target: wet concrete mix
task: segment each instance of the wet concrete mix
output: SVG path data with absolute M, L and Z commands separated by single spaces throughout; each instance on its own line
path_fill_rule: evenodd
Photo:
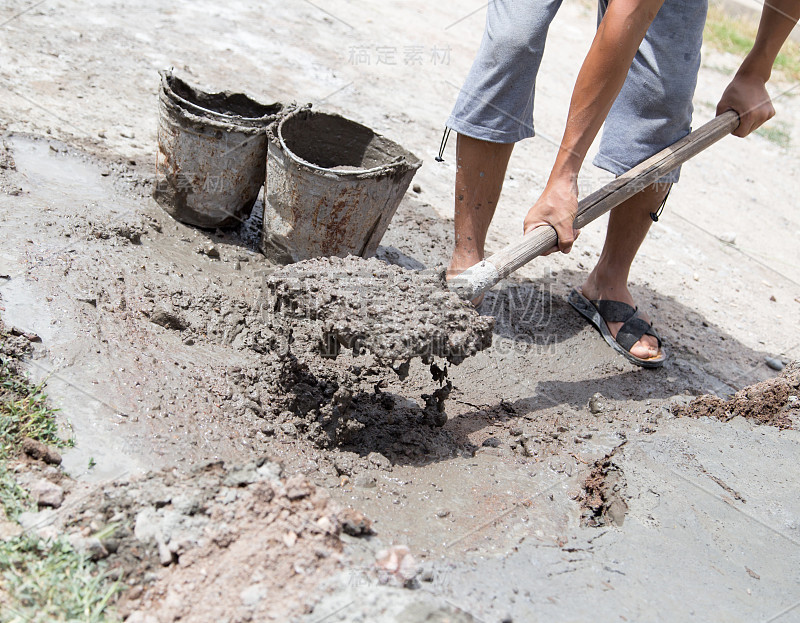
M 370 352 L 383 364 L 392 366 L 402 377 L 411 359 L 417 357 L 430 364 L 437 356 L 457 365 L 468 357 L 490 346 L 492 341 L 493 317 L 479 315 L 471 304 L 446 289 L 442 271 L 415 271 L 387 264 L 379 260 L 351 256 L 312 259 L 289 265 L 273 273 L 266 281 L 273 311 L 290 323 L 302 319 L 318 322 L 323 355 L 335 357 L 342 346 L 357 353 Z

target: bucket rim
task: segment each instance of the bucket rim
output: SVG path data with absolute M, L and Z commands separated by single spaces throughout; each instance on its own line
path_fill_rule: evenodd
M 323 167 L 311 163 L 295 154 L 285 143 L 282 131 L 284 123 L 302 114 L 321 115 L 332 117 L 338 117 L 352 124 L 365 128 L 402 149 L 405 152 L 410 153 L 398 143 L 376 132 L 369 127 L 340 115 L 303 107 L 289 112 L 280 116 L 273 124 L 276 128 L 274 133 L 284 153 L 297 163 L 316 172 L 327 174 L 331 173 L 341 177 L 357 177 L 389 171 L 399 166 L 404 166 L 411 170 L 415 170 L 422 166 L 422 161 L 418 159 L 414 163 L 406 157 L 402 155 L 400 160 L 368 169 L 362 168 L 351 170 L 341 170 Z
M 177 103 L 161 90 L 159 94 L 159 104 L 165 107 L 167 116 L 180 123 L 182 127 L 195 126 L 204 130 L 217 130 L 227 133 L 236 133 L 251 136 L 260 135 L 266 137 L 267 129 L 270 124 L 252 123 L 241 123 L 241 117 L 228 117 L 205 115 L 197 113 L 184 107 Z
M 172 102 L 190 114 L 207 118 L 213 120 L 221 120 L 233 124 L 242 124 L 265 127 L 275 122 L 284 112 L 286 108 L 282 102 L 275 102 L 271 104 L 262 104 L 244 94 L 240 94 L 259 106 L 278 108 L 276 112 L 256 117 L 252 117 L 218 111 L 203 107 L 179 95 L 175 91 L 170 83 L 171 79 L 179 81 L 189 88 L 207 95 L 218 95 L 222 93 L 208 93 L 193 87 L 179 77 L 175 76 L 172 69 L 159 70 L 161 81 L 161 92 Z

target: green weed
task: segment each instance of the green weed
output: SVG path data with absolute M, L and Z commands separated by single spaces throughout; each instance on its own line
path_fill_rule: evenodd
M 33 623 L 56 622 L 108 623 L 119 620 L 107 611 L 110 601 L 123 589 L 119 581 L 111 581 L 103 567 L 77 552 L 65 540 L 47 541 L 26 535 L 0 544 L 0 598 L 5 602 L 0 609 L 0 623 Z
M 751 19 L 731 17 L 721 8 L 713 5 L 709 10 L 704 33 L 704 41 L 721 51 L 733 54 L 741 59 L 745 57 L 753 45 L 757 31 L 757 23 Z M 792 81 L 800 80 L 800 44 L 789 39 L 784 45 L 775 62 L 773 71 L 781 78 Z
M 791 142 L 791 138 L 786 124 L 779 122 L 771 122 L 766 125 L 762 126 L 754 132 L 783 148 L 788 148 Z
M 70 444 L 59 438 L 55 417 L 56 411 L 48 405 L 46 396 L 41 385 L 34 385 L 15 373 L 7 361 L 0 359 L 0 459 L 8 458 L 17 449 L 23 438 L 30 437 L 50 445 L 62 446 Z

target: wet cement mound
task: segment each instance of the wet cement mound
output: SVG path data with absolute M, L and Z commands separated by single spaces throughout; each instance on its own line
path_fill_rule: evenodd
M 750 420 L 784 429 L 793 428 L 793 419 L 800 417 L 800 362 L 795 361 L 788 365 L 780 376 L 747 387 L 739 391 L 727 400 L 711 395 L 700 396 L 686 405 L 677 405 L 673 407 L 673 414 L 683 417 L 711 417 L 724 421 L 740 416 Z
M 307 260 L 281 268 L 267 277 L 267 287 L 271 311 L 289 325 L 300 320 L 314 321 L 318 326 L 322 355 L 336 357 L 343 346 L 357 353 L 370 352 L 382 363 L 397 368 L 402 377 L 403 364 L 417 357 L 429 364 L 438 356 L 456 365 L 492 344 L 493 319 L 479 315 L 470 304 L 447 290 L 441 275 L 404 269 L 375 259 L 365 259 L 352 256 L 345 258 L 332 257 Z
M 318 324 L 301 319 L 289 323 L 262 309 L 261 300 L 246 300 L 227 297 L 219 286 L 209 282 L 201 293 L 183 284 L 153 272 L 149 279 L 136 282 L 126 299 L 133 301 L 127 310 L 143 321 L 179 335 L 183 345 L 204 350 L 210 343 L 231 349 L 237 362 L 213 359 L 205 362 L 217 365 L 215 380 L 205 379 L 201 382 L 214 388 L 214 416 L 243 421 L 240 434 L 280 443 L 306 438 L 319 450 L 345 450 L 364 456 L 376 451 L 395 464 L 449 457 L 472 448 L 458 443 L 450 432 L 441 429 L 446 422 L 445 401 L 452 389 L 446 369 L 430 364 L 431 386 L 415 398 L 400 396 L 397 374 L 370 354 L 356 357 L 344 352 L 337 359 L 320 357 Z M 111 290 L 116 283 L 95 283 L 91 293 L 94 307 L 104 308 L 117 297 Z M 173 392 L 164 380 L 153 403 L 170 409 Z M 200 383 L 199 370 L 193 366 L 195 382 Z
M 258 368 L 233 367 L 229 370 L 228 377 L 242 395 L 248 408 L 265 420 L 261 430 L 265 435 L 289 438 L 303 437 L 319 448 L 351 451 L 364 457 L 375 452 L 383 456 L 387 467 L 392 463 L 406 463 L 453 456 L 459 449 L 469 453 L 475 448 L 462 448 L 453 438 L 451 433 L 440 428 L 447 422 L 444 403 L 452 388 L 443 371 L 433 366 L 433 373 L 441 383 L 428 394 L 423 394 L 421 403 L 386 390 L 393 372 L 379 366 L 353 364 L 346 367 L 336 366 L 334 362 L 306 359 L 291 352 L 263 357 Z

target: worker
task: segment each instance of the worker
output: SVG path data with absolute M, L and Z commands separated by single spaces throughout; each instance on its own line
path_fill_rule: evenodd
M 569 252 L 579 232 L 572 227 L 578 205 L 578 175 L 588 150 L 605 121 L 596 165 L 618 176 L 691 132 L 692 101 L 700 65 L 700 52 L 707 9 L 707 0 L 599 0 L 599 27 L 574 85 L 565 131 L 544 191 L 523 220 L 524 234 L 544 225 L 554 227 L 559 243 L 551 251 Z M 562 0 L 494 0 L 488 4 L 485 32 L 477 55 L 446 126 L 458 133 L 455 190 L 455 247 L 448 269 L 449 280 L 483 259 L 486 234 L 499 199 L 509 157 L 516 142 L 534 135 L 533 110 L 535 83 L 549 26 Z M 659 336 L 645 313 L 638 309 L 627 285 L 629 270 L 639 248 L 680 174 L 679 168 L 611 210 L 602 255 L 582 286 L 571 292 L 569 302 L 599 329 L 608 343 L 633 363 L 645 367 L 661 367 L 667 358 Z M 741 119 L 734 134 L 743 138 L 776 114 L 765 86 L 778 53 L 800 16 L 800 0 L 769 0 L 764 5 L 755 42 L 719 101 L 716 114 L 734 109 Z

